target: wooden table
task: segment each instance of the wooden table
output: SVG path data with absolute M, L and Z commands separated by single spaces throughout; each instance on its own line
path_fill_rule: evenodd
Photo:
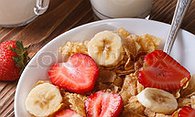
M 90 22 L 94 21 L 93 14 L 93 10 L 92 12 L 91 6 L 88 0 L 51 0 L 51 3 L 47 13 L 39 17 L 31 23 L 23 27 L 13 28 L 0 28 L 0 42 L 13 39 L 22 41 L 26 47 L 30 45 L 29 52 L 29 56 L 32 57 L 37 51 L 54 38 L 62 33 L 71 29 L 77 26 Z M 0 82 L 0 117 L 7 117 L 14 116 L 14 98 L 15 90 L 17 85 L 17 81 L 13 82 Z M 176 3 L 176 0 L 154 0 L 153 6 L 150 19 L 170 23 L 173 15 Z M 187 13 L 183 22 L 182 27 L 183 28 L 195 34 L 195 0 L 193 0 L 192 4 Z

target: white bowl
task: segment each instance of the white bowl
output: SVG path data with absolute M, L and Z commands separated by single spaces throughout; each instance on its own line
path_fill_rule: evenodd
M 49 65 L 55 62 L 59 62 L 63 59 L 58 52 L 58 48 L 68 41 L 82 41 L 91 39 L 97 32 L 105 30 L 115 30 L 121 27 L 123 27 L 132 33 L 139 34 L 137 35 L 148 33 L 161 38 L 163 43 L 162 42 L 161 48 L 162 48 L 166 38 L 167 38 L 170 27 L 170 25 L 163 23 L 155 21 L 148 20 L 142 19 L 133 19 L 127 18 L 129 19 L 113 19 L 98 21 L 83 25 L 66 32 L 59 36 L 54 39 L 42 48 L 32 59 L 26 67 L 21 76 L 16 90 L 14 106 L 15 112 L 15 117 L 31 117 L 28 113 L 25 108 L 25 101 L 26 97 L 33 86 L 38 80 L 44 80 L 48 79 L 47 73 Z M 172 50 L 171 56 L 173 57 L 180 63 L 184 66 L 193 74 L 195 73 L 195 51 L 194 53 L 195 47 L 195 35 L 192 34 L 184 30 L 180 30 L 178 34 L 177 39 Z

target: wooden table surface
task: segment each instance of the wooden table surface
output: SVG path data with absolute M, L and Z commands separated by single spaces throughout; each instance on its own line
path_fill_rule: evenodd
M 67 31 L 77 26 L 90 22 L 94 21 L 93 14 L 89 0 L 50 0 L 51 2 L 50 6 L 47 12 L 43 15 L 39 17 L 34 21 L 26 26 L 15 28 L 0 28 L 0 42 L 8 40 L 22 40 L 25 46 L 30 46 L 29 51 L 29 56 L 32 57 L 37 51 L 54 38 L 62 33 Z M 0 117 L 10 117 L 14 116 L 14 98 L 15 90 L 17 85 L 17 81 L 13 82 L 0 82 Z M 170 23 L 173 15 L 176 3 L 176 0 L 154 0 L 150 19 L 168 23 Z M 182 28 L 183 28 L 195 34 L 195 0 L 193 0 L 191 5 L 186 15 L 182 24 Z

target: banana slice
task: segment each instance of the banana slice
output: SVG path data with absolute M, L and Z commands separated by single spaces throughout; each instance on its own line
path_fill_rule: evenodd
M 177 109 L 178 105 L 177 101 L 173 95 L 168 92 L 166 92 L 166 91 L 154 88 L 145 88 L 144 90 L 137 95 L 138 101 L 147 108 L 148 108 L 153 111 L 159 113 L 167 114 L 171 114 L 173 112 Z
M 62 97 L 58 88 L 55 86 L 49 83 L 44 83 L 36 86 L 31 90 L 26 99 L 25 104 L 27 111 L 35 116 L 41 117 L 46 116 L 48 116 L 52 114 L 58 110 L 60 106 L 62 101 Z
M 88 46 L 88 52 L 89 54 L 99 65 L 104 66 L 112 66 L 118 64 L 120 60 L 121 60 L 123 55 L 122 52 L 123 51 L 122 44 L 122 40 L 119 35 L 111 31 L 103 31 L 98 33 L 89 41 Z

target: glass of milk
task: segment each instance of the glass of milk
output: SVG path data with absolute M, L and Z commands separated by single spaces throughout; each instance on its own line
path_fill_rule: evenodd
M 0 27 L 15 27 L 24 25 L 30 22 L 38 16 L 44 13 L 47 9 L 49 5 L 49 0 L 0 0 Z
M 116 18 L 126 18 L 133 17 L 140 18 L 144 18 L 149 15 L 150 12 L 152 7 L 152 0 L 90 0 L 92 5 L 93 10 L 96 15 L 97 16 L 101 19 Z

